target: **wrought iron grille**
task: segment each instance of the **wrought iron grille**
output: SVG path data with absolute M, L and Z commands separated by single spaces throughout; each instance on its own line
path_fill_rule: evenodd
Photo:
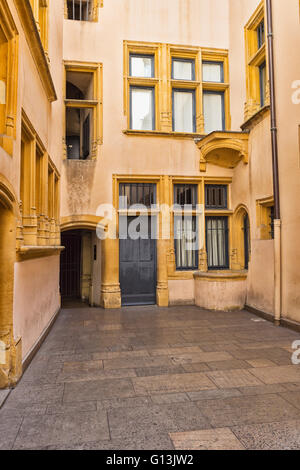
M 119 203 L 120 209 L 129 208 L 133 205 L 141 204 L 149 208 L 156 203 L 156 185 L 149 183 L 121 183 L 119 189 L 120 205 Z
M 85 21 L 89 21 L 92 19 L 91 16 L 92 6 L 93 0 L 69 0 L 67 1 L 68 13 L 68 19 L 75 20 Z

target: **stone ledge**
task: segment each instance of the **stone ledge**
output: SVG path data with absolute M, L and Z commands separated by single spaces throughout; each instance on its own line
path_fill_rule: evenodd
M 248 271 L 219 271 L 201 272 L 199 271 L 193 274 L 195 280 L 197 279 L 209 281 L 214 282 L 238 281 L 242 280 L 246 280 L 248 275 Z

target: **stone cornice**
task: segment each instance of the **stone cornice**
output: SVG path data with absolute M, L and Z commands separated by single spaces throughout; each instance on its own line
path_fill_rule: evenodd
M 26 39 L 30 49 L 37 68 L 44 87 L 49 101 L 52 102 L 57 100 L 57 97 L 48 62 L 40 37 L 29 0 L 14 0 L 17 11 L 25 33 Z

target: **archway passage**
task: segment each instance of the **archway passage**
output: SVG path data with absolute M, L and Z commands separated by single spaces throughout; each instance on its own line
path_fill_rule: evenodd
M 60 285 L 61 295 L 63 299 L 79 299 L 81 296 L 80 282 L 81 276 L 81 252 L 82 238 L 81 231 L 77 230 L 69 231 L 61 233 L 61 242 L 65 249 L 61 254 L 60 271 Z
M 60 268 L 60 289 L 63 306 L 71 306 L 71 304 L 75 306 L 82 306 L 82 302 L 86 302 L 92 305 L 99 305 L 100 301 L 101 268 L 100 241 L 97 239 L 95 231 L 86 229 L 73 229 L 75 230 L 62 231 L 61 236 L 62 244 L 65 248 L 61 255 Z

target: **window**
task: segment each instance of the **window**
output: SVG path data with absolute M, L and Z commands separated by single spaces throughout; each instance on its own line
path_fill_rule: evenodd
M 154 88 L 138 87 L 131 87 L 130 92 L 131 111 L 130 115 L 131 119 L 131 123 L 130 128 L 137 130 L 155 130 L 155 97 Z
M 66 155 L 68 159 L 75 160 L 82 160 L 95 158 L 97 154 L 97 145 L 101 143 L 102 129 L 102 105 L 101 101 L 102 89 L 102 68 L 100 64 L 72 64 L 66 63 L 66 74 L 65 93 L 66 115 L 65 128 Z
M 130 57 L 130 76 L 135 77 L 152 78 L 155 76 L 154 63 L 154 56 L 148 55 L 139 55 L 131 54 Z
M 206 82 L 223 83 L 224 81 L 224 75 L 223 62 L 204 61 L 202 67 L 203 81 Z
M 67 5 L 68 19 L 74 20 L 87 21 L 92 21 L 93 19 L 93 0 L 67 0 Z
M 261 21 L 261 22 L 257 28 L 257 37 L 258 49 L 260 49 L 263 45 L 265 42 L 265 28 L 264 21 L 265 20 Z
M 272 240 L 274 237 L 274 220 L 275 216 L 274 199 L 272 196 L 267 198 L 261 199 L 256 201 L 256 210 L 257 226 L 259 230 L 260 235 L 260 239 L 265 240 Z
M 191 133 L 196 132 L 195 100 L 195 90 L 183 90 L 173 89 L 173 131 L 178 132 L 184 132 Z
M 206 185 L 205 188 L 205 203 L 206 209 L 227 209 L 228 206 L 227 201 L 227 186 L 223 185 Z
M 45 149 L 24 112 L 22 114 L 21 148 L 20 189 L 20 196 L 22 203 L 22 232 L 24 245 L 39 246 L 60 245 L 59 200 L 59 174 L 55 166 L 51 161 Z
M 174 186 L 174 203 L 183 207 L 187 205 L 191 206 L 196 209 L 197 201 L 198 187 L 197 185 L 183 184 L 177 184 L 175 185 Z
M 224 99 L 224 93 L 220 92 L 206 91 L 206 89 L 203 93 L 203 107 L 204 113 L 205 133 L 208 134 L 214 131 L 218 130 L 220 131 L 225 129 Z
M 206 241 L 207 253 L 208 269 L 213 270 L 229 269 L 228 238 L 228 217 L 206 217 Z
M 151 183 L 121 183 L 119 187 L 119 191 L 120 203 L 119 205 L 120 209 L 124 209 L 129 208 L 134 205 L 141 204 L 149 208 L 156 203 L 156 185 Z
M 185 271 L 198 269 L 198 217 L 190 215 L 179 216 L 175 214 L 174 219 L 174 235 L 175 247 L 176 269 Z
M 179 80 L 191 80 L 191 81 L 195 80 L 195 61 L 193 60 L 185 59 L 173 58 L 172 63 L 172 79 Z
M 17 30 L 13 19 L 10 13 L 10 9 L 5 0 L 1 0 L 0 5 L 0 93 L 0 146 L 11 156 L 13 152 L 13 142 L 16 136 L 17 87 L 18 81 L 18 49 Z
M 136 133 L 156 131 L 151 135 L 170 134 L 179 139 L 182 134 L 192 134 L 196 133 L 202 135 L 206 132 L 204 114 L 204 108 L 206 104 L 206 128 L 210 131 L 227 129 L 230 125 L 229 100 L 229 77 L 228 50 L 207 49 L 194 46 L 184 46 L 156 43 L 151 43 L 124 41 L 124 114 L 127 118 L 127 128 L 122 132 L 129 135 Z M 207 96 L 209 92 L 216 94 Z
M 260 104 L 262 108 L 265 104 L 266 98 L 266 62 L 263 62 L 259 67 L 259 73 L 260 93 Z
M 245 106 L 245 120 L 249 119 L 262 108 L 269 104 L 268 91 L 268 71 L 266 66 L 267 60 L 267 53 L 265 41 L 265 35 L 264 2 L 261 2 L 245 27 L 246 66 L 246 88 L 247 100 Z

